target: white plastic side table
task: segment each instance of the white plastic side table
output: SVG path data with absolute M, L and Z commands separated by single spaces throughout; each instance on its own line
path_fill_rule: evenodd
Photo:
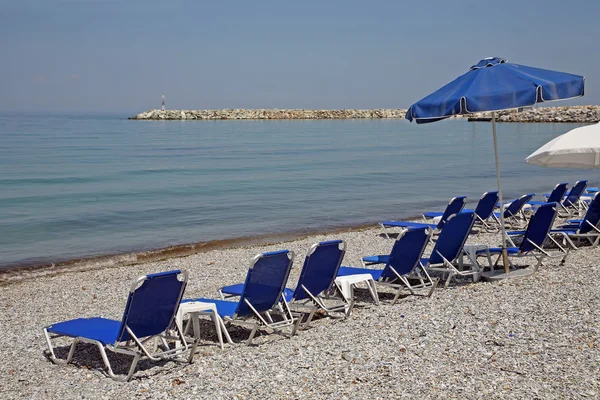
M 491 257 L 491 254 L 487 245 L 464 245 L 463 248 L 463 252 L 469 259 L 473 268 L 476 269 L 477 273 L 474 279 L 475 282 L 479 280 L 481 276 L 481 274 L 485 268 L 481 266 L 477 260 L 477 251 L 485 250 L 486 255 L 488 260 L 488 267 L 493 268 Z M 463 268 L 462 262 L 462 258 L 461 256 L 459 266 Z
M 349 305 L 346 306 L 346 314 L 348 315 L 352 308 L 354 301 L 354 289 L 355 285 L 362 282 L 366 283 L 367 286 L 375 304 L 379 305 L 379 299 L 372 275 L 368 274 L 353 274 L 355 275 L 340 276 L 335 279 L 335 283 L 344 298 Z
M 181 327 L 184 315 L 189 314 L 193 327 L 195 340 L 190 353 L 190 360 L 194 355 L 200 335 L 199 315 L 209 315 L 214 323 L 221 349 L 224 349 L 223 337 L 223 332 L 229 344 L 233 343 L 221 317 L 218 314 L 217 309 L 215 304 L 206 302 L 192 301 L 194 302 L 185 302 L 180 304 L 176 318 Z M 184 334 L 185 335 L 189 328 L 189 322 Z

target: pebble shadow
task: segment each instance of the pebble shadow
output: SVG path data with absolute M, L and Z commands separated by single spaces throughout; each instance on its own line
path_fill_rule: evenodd
M 106 371 L 102 357 L 97 346 L 89 343 L 78 343 L 73 357 L 69 366 L 74 366 L 79 369 L 92 370 L 97 370 Z M 112 369 L 115 374 L 119 376 L 127 376 L 133 357 L 128 355 L 115 353 L 108 350 L 106 352 Z M 165 365 L 173 360 L 161 360 L 157 361 L 147 360 L 143 360 L 137 363 L 136 371 L 131 379 L 136 379 L 136 375 L 141 371 L 148 370 L 155 367 L 159 367 L 164 368 Z M 64 346 L 59 346 L 54 348 L 55 355 L 59 360 L 66 361 L 70 348 L 69 344 Z M 49 355 L 46 351 L 45 355 L 48 359 Z

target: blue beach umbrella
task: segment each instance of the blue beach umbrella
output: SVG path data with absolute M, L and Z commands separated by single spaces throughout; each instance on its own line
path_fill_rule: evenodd
M 411 106 L 406 113 L 406 118 L 410 121 L 415 120 L 418 124 L 438 121 L 453 116 L 488 111 L 492 111 L 492 127 L 499 198 L 502 205 L 502 195 L 496 131 L 496 118 L 495 111 L 535 105 L 539 103 L 580 97 L 584 95 L 584 77 L 577 75 L 509 63 L 504 59 L 490 56 L 471 66 L 467 72 L 448 84 L 427 96 Z M 503 255 L 505 271 L 508 274 L 508 266 L 503 213 L 501 212 L 501 224 Z

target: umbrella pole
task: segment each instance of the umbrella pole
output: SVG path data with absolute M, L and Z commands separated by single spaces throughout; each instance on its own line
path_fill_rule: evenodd
M 494 111 L 492 113 L 492 123 L 493 137 L 495 158 L 497 181 L 498 191 L 500 206 L 500 221 L 501 225 L 502 245 L 502 254 L 503 262 L 505 273 L 509 273 L 509 265 L 506 246 L 506 241 L 503 199 L 501 186 L 500 173 L 499 159 L 497 139 L 496 128 L 496 115 Z

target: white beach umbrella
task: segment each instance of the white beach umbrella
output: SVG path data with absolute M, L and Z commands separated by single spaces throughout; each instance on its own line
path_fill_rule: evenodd
M 600 123 L 579 127 L 557 137 L 550 141 L 534 152 L 524 160 L 528 163 L 553 168 L 571 168 L 592 169 L 596 168 L 600 169 Z

